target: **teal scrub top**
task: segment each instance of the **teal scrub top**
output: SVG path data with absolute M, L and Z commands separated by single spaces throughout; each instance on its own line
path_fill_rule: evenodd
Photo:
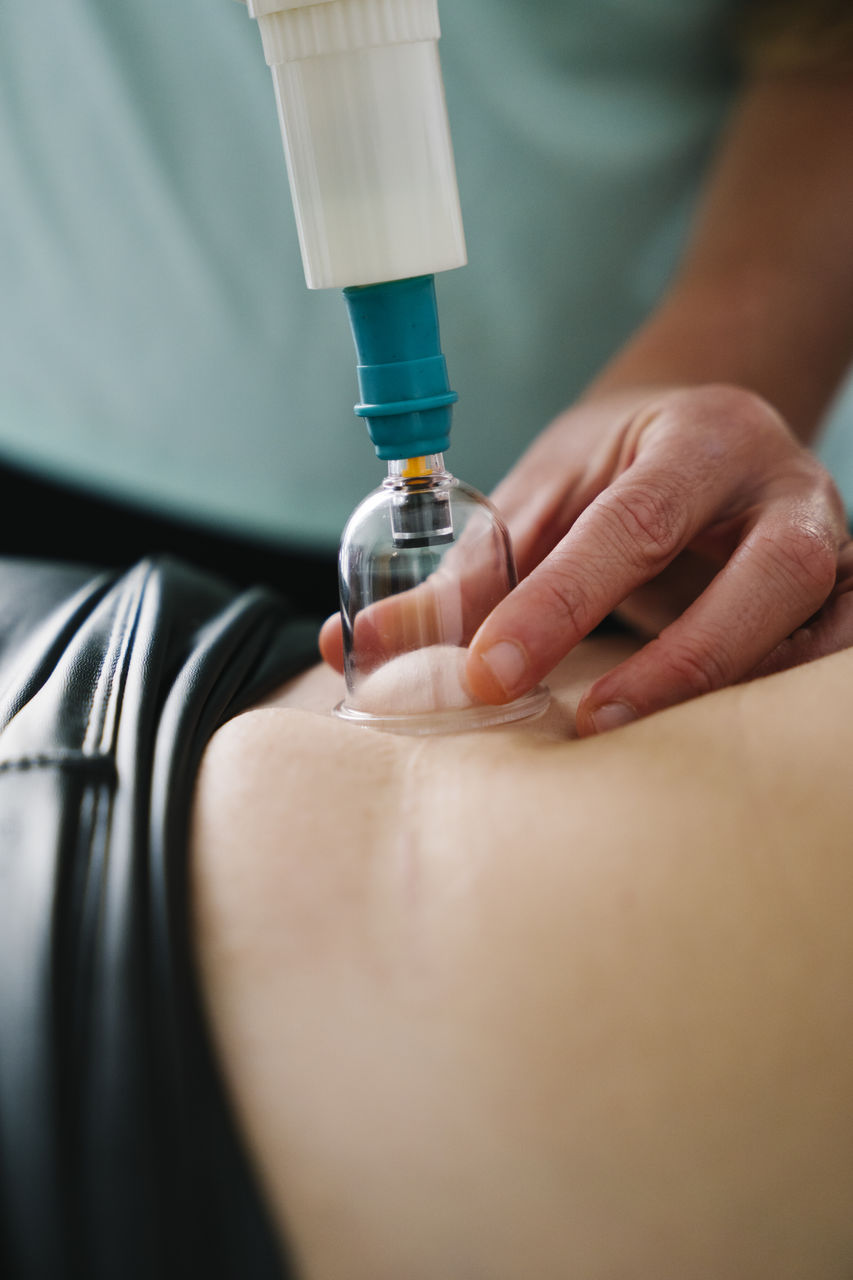
M 304 283 L 269 72 L 256 25 L 233 0 L 5 0 L 0 9 L 0 459 L 157 510 L 298 546 L 332 550 L 351 510 L 384 473 L 351 406 L 357 398 L 354 350 L 340 293 L 308 291 Z M 444 0 L 442 57 L 470 262 L 437 278 L 443 345 L 459 403 L 447 462 L 454 473 L 488 492 L 550 416 L 568 404 L 655 304 L 676 261 L 701 177 L 736 88 L 729 0 Z M 853 490 L 853 402 L 841 401 L 824 451 Z

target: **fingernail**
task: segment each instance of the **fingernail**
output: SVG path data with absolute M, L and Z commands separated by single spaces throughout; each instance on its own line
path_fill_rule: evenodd
M 607 732 L 634 721 L 637 717 L 637 712 L 629 705 L 622 702 L 614 702 L 603 705 L 589 717 L 596 733 Z
M 481 655 L 481 659 L 506 695 L 512 694 L 516 688 L 522 684 L 528 668 L 527 656 L 522 647 L 512 641 L 504 641 L 496 644 Z

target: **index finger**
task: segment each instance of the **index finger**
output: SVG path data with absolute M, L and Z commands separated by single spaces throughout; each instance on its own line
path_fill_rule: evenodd
M 635 463 L 589 505 L 555 549 L 487 618 L 472 641 L 467 673 L 473 691 L 484 700 L 500 702 L 515 698 L 537 684 L 562 658 L 632 592 L 658 575 L 692 540 L 731 504 L 733 485 L 723 465 L 710 469 L 700 460 L 680 466 L 650 458 Z

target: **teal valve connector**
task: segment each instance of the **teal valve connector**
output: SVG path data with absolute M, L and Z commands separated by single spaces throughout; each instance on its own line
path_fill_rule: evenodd
M 379 459 L 390 461 L 443 453 L 449 448 L 452 408 L 459 396 L 450 389 L 445 359 L 441 351 L 434 276 L 427 275 L 384 283 L 344 289 L 358 360 L 358 378 L 362 403 L 355 406 L 355 414 L 364 419 Z

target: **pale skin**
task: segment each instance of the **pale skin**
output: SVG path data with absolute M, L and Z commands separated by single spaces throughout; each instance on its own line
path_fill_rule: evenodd
M 853 120 L 853 79 L 819 72 L 760 76 L 745 92 L 720 146 L 681 266 L 657 309 L 581 398 L 542 433 L 493 495 L 514 539 L 522 583 L 483 623 L 471 644 L 467 680 L 482 701 L 503 703 L 532 687 L 611 611 L 618 610 L 650 642 L 589 690 L 579 708 L 579 731 L 587 735 L 738 681 L 755 671 L 806 659 L 853 644 L 853 616 L 848 600 L 853 558 L 844 510 L 832 480 L 808 449 L 853 355 L 853 167 L 849 163 Z M 320 642 L 325 659 L 340 669 L 341 645 L 338 620 L 329 620 Z
M 849 994 L 853 963 L 850 762 L 853 751 L 853 650 L 708 696 L 599 737 L 577 740 L 573 711 L 589 686 L 628 657 L 635 645 L 620 638 L 594 638 L 579 645 L 552 680 L 556 703 L 546 718 L 523 726 L 431 739 L 394 736 L 340 722 L 328 713 L 343 691 L 338 675 L 320 667 L 220 730 L 209 745 L 198 784 L 192 849 L 194 935 L 204 998 L 236 1112 L 276 1222 L 294 1247 L 305 1280 L 435 1280 L 445 1277 L 556 1280 L 846 1280 L 853 1269 L 853 1023 Z

